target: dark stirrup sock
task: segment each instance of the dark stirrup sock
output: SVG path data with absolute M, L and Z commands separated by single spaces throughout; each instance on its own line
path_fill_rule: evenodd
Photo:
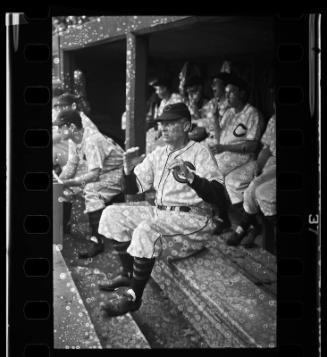
M 275 225 L 277 223 L 277 219 L 276 215 L 271 215 L 273 216 L 265 216 L 265 218 L 271 225 Z
M 123 275 L 130 277 L 131 277 L 133 269 L 133 264 L 134 260 L 132 256 L 126 251 L 129 245 L 130 245 L 130 241 L 126 242 L 121 242 L 115 241 L 113 242 L 114 248 L 118 254 L 119 259 L 122 265 L 123 271 Z
M 136 297 L 136 301 L 138 301 L 142 298 L 143 292 L 148 281 L 151 275 L 152 270 L 155 263 L 155 258 L 150 259 L 144 258 L 138 258 L 134 257 L 133 274 L 133 276 L 131 282 L 131 287 L 132 289 L 135 293 Z
M 103 243 L 103 237 L 98 231 L 99 222 L 103 211 L 103 209 L 101 209 L 93 212 L 89 212 L 88 215 L 89 221 L 91 228 L 92 236 L 95 236 L 97 239 L 99 243 Z
M 72 203 L 70 202 L 63 202 L 63 223 L 64 227 L 67 227 L 67 225 L 71 217 L 72 205 Z
M 240 204 L 242 205 L 237 204 L 237 208 L 238 208 L 241 215 L 241 219 L 239 223 L 238 222 L 238 226 L 243 227 L 241 228 L 245 231 L 247 231 L 250 226 L 251 225 L 255 226 L 257 223 L 256 218 L 256 214 L 250 214 L 245 211 L 243 207 L 243 203 Z

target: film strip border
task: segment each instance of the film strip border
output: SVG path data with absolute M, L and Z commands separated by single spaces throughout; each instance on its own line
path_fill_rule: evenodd
M 9 328 L 7 334 L 7 351 L 8 355 L 41 356 L 53 356 L 64 352 L 53 349 L 53 321 L 52 308 L 53 296 L 52 267 L 52 193 L 51 176 L 52 166 L 51 123 L 49 119 L 51 111 L 51 18 L 35 19 L 26 19 L 23 14 L 7 14 L 7 117 L 7 281 L 7 320 Z M 311 78 L 317 78 L 317 67 L 309 74 L 312 50 L 315 54 L 313 60 L 317 59 L 320 48 L 317 44 L 309 41 L 310 31 L 316 32 L 312 39 L 316 38 L 319 15 L 300 14 L 296 15 L 276 15 L 277 128 L 278 182 L 277 204 L 278 210 L 277 256 L 278 260 L 278 343 L 277 352 L 288 352 L 295 356 L 305 356 L 318 349 L 318 282 L 319 216 L 319 174 L 318 101 L 316 93 L 309 92 L 309 88 L 318 88 L 318 82 L 310 85 Z M 264 355 L 276 354 L 276 350 L 266 351 Z M 314 29 L 309 30 L 310 22 Z

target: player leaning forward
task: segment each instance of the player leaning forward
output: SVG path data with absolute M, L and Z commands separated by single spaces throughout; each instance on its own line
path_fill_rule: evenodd
M 62 140 L 71 140 L 69 147 L 68 161 L 60 176 L 64 187 L 74 187 L 78 186 L 82 188 L 85 201 L 85 211 L 88 215 L 90 224 L 92 231 L 92 236 L 89 249 L 79 251 L 79 258 L 85 258 L 92 257 L 100 253 L 104 250 L 104 245 L 102 236 L 98 232 L 98 226 L 101 214 L 104 207 L 116 202 L 120 202 L 124 201 L 124 196 L 122 192 L 123 168 L 123 149 L 110 138 L 103 135 L 95 128 L 87 126 L 83 128 L 80 114 L 74 110 L 64 110 L 58 114 L 54 124 L 58 126 L 58 130 Z M 75 177 L 78 166 L 85 160 L 86 168 L 86 172 Z
M 210 151 L 203 144 L 188 140 L 188 132 L 191 126 L 191 118 L 189 110 L 184 103 L 175 103 L 167 106 L 158 120 L 166 146 L 159 147 L 148 155 L 141 163 L 135 164 L 138 160 L 133 149 L 128 149 L 124 155 L 124 170 L 126 182 L 127 193 L 144 192 L 153 187 L 156 192 L 156 206 L 110 206 L 104 210 L 99 223 L 99 233 L 113 240 L 123 267 L 123 274 L 115 278 L 108 284 L 99 285 L 100 289 L 110 291 L 119 287 L 102 306 L 109 316 L 114 316 L 137 310 L 140 306 L 143 292 L 150 275 L 156 259 L 159 255 L 168 259 L 181 258 L 186 257 L 202 249 L 208 242 L 214 229 L 214 224 L 212 220 L 212 211 L 210 203 L 217 203 L 222 207 L 227 197 L 219 172 L 217 164 Z

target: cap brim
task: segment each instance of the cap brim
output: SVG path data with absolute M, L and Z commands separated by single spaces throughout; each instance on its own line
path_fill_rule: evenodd
M 164 113 L 159 117 L 153 120 L 156 122 L 162 122 L 171 121 L 175 121 L 183 119 L 183 118 L 188 119 L 187 117 L 181 116 L 177 116 L 176 114 Z

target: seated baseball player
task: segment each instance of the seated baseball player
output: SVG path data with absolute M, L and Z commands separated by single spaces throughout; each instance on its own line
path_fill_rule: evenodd
M 66 92 L 62 89 L 57 88 L 53 90 L 52 107 L 52 121 L 55 121 L 58 115 L 61 111 L 70 109 L 74 110 L 78 110 L 82 120 L 83 127 L 90 127 L 97 130 L 96 125 L 86 116 L 81 107 L 79 98 L 68 92 Z M 60 134 L 59 134 L 57 126 L 53 126 L 52 134 L 53 146 L 53 169 L 58 176 L 63 170 L 68 171 L 69 166 L 65 168 L 68 158 L 69 146 L 73 144 L 70 140 L 63 141 Z M 69 201 L 63 202 L 63 206 L 64 216 L 63 220 L 64 226 L 64 233 L 70 233 L 71 227 L 70 221 L 72 206 L 72 201 L 75 196 L 82 193 L 82 188 L 75 187 L 73 191 L 75 195 L 70 197 Z M 76 171 L 75 175 L 79 176 L 81 174 L 87 171 L 84 161 L 80 160 L 80 164 Z
M 123 174 L 123 149 L 119 146 L 111 139 L 103 135 L 97 130 L 90 127 L 83 127 L 81 117 L 78 111 L 72 110 L 63 110 L 58 114 L 54 124 L 58 126 L 58 130 L 62 140 L 71 140 L 69 147 L 68 161 L 64 169 L 59 178 L 62 182 L 64 187 L 79 187 L 83 189 L 83 193 L 85 200 L 85 211 L 88 215 L 92 233 L 90 249 L 79 253 L 79 258 L 87 258 L 92 257 L 100 253 L 104 250 L 104 244 L 102 236 L 98 232 L 98 226 L 101 214 L 105 206 L 117 202 L 121 202 L 125 199 L 122 192 Z M 84 160 L 87 168 L 82 174 L 75 176 L 80 160 Z
M 228 192 L 231 202 L 235 212 L 240 212 L 242 208 L 244 192 L 254 177 L 255 165 L 256 165 L 255 156 L 259 144 L 263 126 L 262 117 L 258 110 L 248 103 L 248 98 L 249 88 L 247 83 L 241 78 L 234 75 L 229 75 L 226 79 L 226 95 L 230 108 L 225 111 L 218 126 L 216 127 L 219 143 L 211 147 L 211 151 L 215 156 L 220 172 L 224 175 L 224 183 Z M 234 245 L 234 239 L 232 236 L 231 239 L 227 239 L 227 244 Z M 222 218 L 229 224 L 227 217 Z
M 156 258 L 160 257 L 170 263 L 174 260 L 188 257 L 203 249 L 212 237 L 214 226 L 211 203 L 217 203 L 223 206 L 227 196 L 217 164 L 209 149 L 200 143 L 189 140 L 188 133 L 191 127 L 191 115 L 185 103 L 177 103 L 166 106 L 161 116 L 156 119 L 159 123 L 166 146 L 157 148 L 144 158 L 141 163 L 136 148 L 129 148 L 124 155 L 124 167 L 125 181 L 127 193 L 142 193 L 152 188 L 156 191 L 155 206 L 111 206 L 104 209 L 99 224 L 99 232 L 107 238 L 112 239 L 122 265 L 123 273 L 113 279 L 107 284 L 100 284 L 98 288 L 108 291 L 116 289 L 108 301 L 102 305 L 108 316 L 115 316 L 139 309 L 141 305 L 143 292 L 151 273 Z
M 233 232 L 229 240 L 229 245 L 239 245 L 242 241 L 242 245 L 249 247 L 253 245 L 255 239 L 260 231 L 260 228 L 256 220 L 256 215 L 260 210 L 272 226 L 276 217 L 276 143 L 275 120 L 274 114 L 269 121 L 264 134 L 261 139 L 263 147 L 258 156 L 256 166 L 255 177 L 244 193 L 244 197 L 242 219 L 240 223 Z M 254 227 L 248 233 L 250 226 Z

